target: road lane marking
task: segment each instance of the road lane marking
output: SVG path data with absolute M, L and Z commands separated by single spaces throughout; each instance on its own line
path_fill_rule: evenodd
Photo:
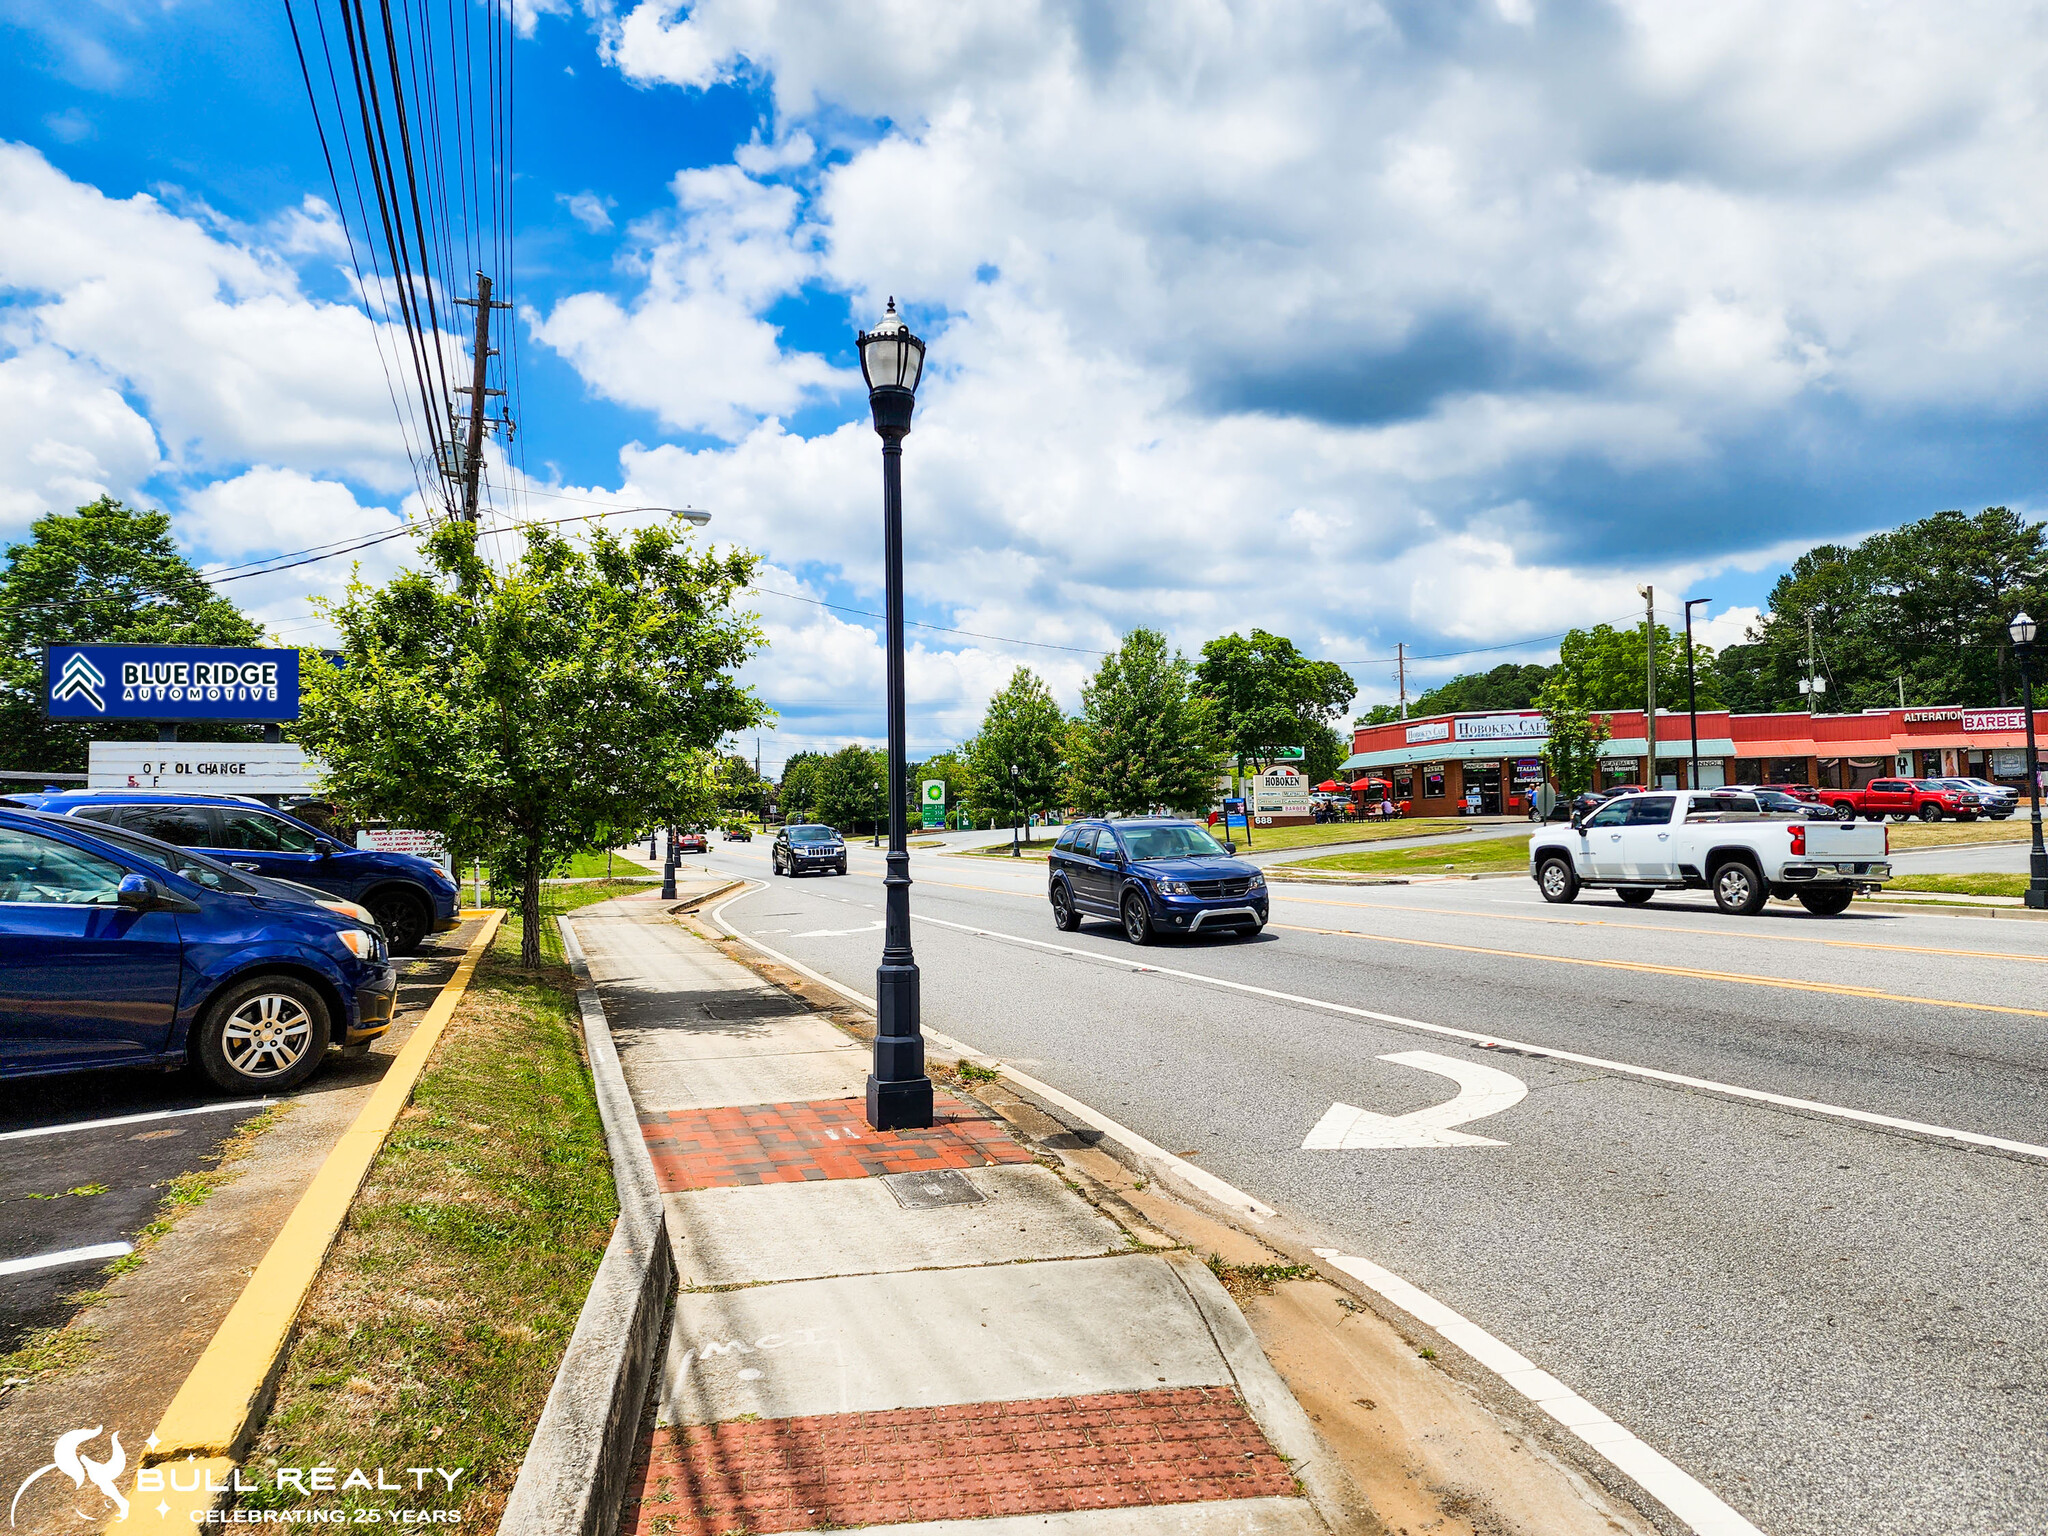
M 0 1142 L 126 1125 L 173 1117 L 267 1107 L 278 1101 L 268 1098 L 252 1100 L 238 1100 L 171 1110 L 149 1112 L 0 1133 Z
M 1817 982 L 1697 968 L 1662 965 L 1651 962 L 1554 955 L 1381 934 L 1274 922 L 1270 926 L 1291 931 L 1358 939 L 1364 941 L 1566 965 L 1644 973 L 1753 986 L 1880 1000 L 1968 1011 L 1989 1012 L 2048 1019 L 2046 1010 L 1888 992 L 1841 983 Z
M 1437 1331 L 1490 1369 L 1522 1367 L 1529 1373 L 1508 1383 L 1579 1436 L 1583 1443 L 1653 1494 L 1699 1536 L 1763 1536 L 1690 1475 L 1519 1354 L 1426 1293 L 1370 1261 L 1317 1248 L 1318 1256 L 1428 1325 L 1451 1324 Z M 924 1031 L 931 1042 L 1000 1070 L 1003 1076 L 1133 1151 L 1141 1160 L 1163 1166 L 1226 1207 L 1259 1222 L 1279 1214 L 1274 1209 L 1213 1174 L 1171 1154 L 1126 1126 L 1007 1064 L 937 1031 Z M 742 933 L 724 919 L 724 909 L 754 893 L 751 889 L 729 898 L 708 914 L 720 928 L 768 956 L 872 1011 L 874 1000 Z M 1091 953 L 1024 940 L 1028 944 L 1095 959 Z
M 851 936 L 879 931 L 884 928 L 884 923 L 879 920 L 857 927 L 845 929 L 820 929 L 791 933 L 787 936 L 797 938 L 810 938 Z
M 1654 933 L 1674 933 L 1806 944 L 1842 948 L 1964 958 L 1986 958 L 2048 964 L 2048 955 L 1895 944 L 1724 928 L 1708 929 L 1686 926 L 1617 921 L 1612 919 L 1506 915 L 1466 910 L 1289 896 L 1284 899 L 1296 903 L 1350 908 L 1359 910 L 1457 916 L 1574 927 L 1628 929 Z M 1500 903 L 1537 905 L 1541 903 L 1519 901 Z
M 122 1257 L 132 1252 L 132 1245 L 124 1241 L 118 1241 L 59 1251 L 23 1258 L 0 1261 L 0 1275 L 13 1275 L 51 1268 Z
M 1507 1051 L 1635 1077 L 1650 1082 L 1696 1090 L 1840 1120 L 2048 1161 L 2048 1146 L 1880 1114 L 1656 1069 L 1413 1019 L 1155 964 L 1144 968 L 1155 973 L 1222 989 L 1463 1041 L 1482 1049 Z M 915 921 L 1133 970 L 1130 962 L 1113 955 L 914 914 Z
M 1320 1247 L 1315 1254 L 1465 1352 L 1641 1486 L 1699 1536 L 1763 1536 L 1762 1532 L 1689 1474 L 1550 1374 L 1461 1314 L 1372 1261 Z
M 1383 1055 L 1379 1059 L 1448 1077 L 1458 1084 L 1459 1092 L 1450 1100 L 1399 1116 L 1387 1116 L 1340 1103 L 1333 1104 L 1303 1142 L 1302 1150 L 1377 1150 L 1402 1148 L 1501 1147 L 1504 1142 L 1451 1129 L 1458 1125 L 1501 1112 L 1520 1102 L 1528 1093 L 1527 1085 L 1513 1075 L 1477 1063 L 1422 1050 Z

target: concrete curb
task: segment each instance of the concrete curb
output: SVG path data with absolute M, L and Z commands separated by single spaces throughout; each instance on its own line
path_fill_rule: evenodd
M 233 1487 L 236 1467 L 269 1404 L 299 1312 L 371 1166 L 412 1093 L 504 914 L 491 908 L 477 937 L 349 1128 L 340 1137 L 261 1259 L 239 1296 L 168 1407 L 139 1465 L 150 1466 L 180 1459 L 201 1464 L 194 1488 L 172 1492 L 180 1519 L 214 1507 Z M 109 1523 L 111 1530 L 158 1512 L 136 1503 L 127 1519 Z
M 591 1072 L 614 1171 L 620 1215 L 565 1353 L 498 1529 L 501 1536 L 610 1536 L 617 1530 L 632 1465 L 641 1409 L 647 1397 L 676 1276 L 659 1186 L 601 1002 L 569 918 L 557 918 L 577 989 Z

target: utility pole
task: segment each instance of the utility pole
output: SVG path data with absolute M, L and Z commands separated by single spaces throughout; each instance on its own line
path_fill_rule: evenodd
M 1644 585 L 1638 589 L 1646 604 L 1645 634 L 1646 638 L 1646 763 L 1644 783 L 1646 789 L 1658 788 L 1657 767 L 1656 632 L 1653 585 Z
M 490 317 L 492 309 L 512 307 L 509 302 L 492 302 L 492 279 L 479 271 L 477 275 L 478 295 L 474 300 L 456 299 L 453 303 L 471 305 L 476 309 L 476 326 L 473 347 L 473 382 L 469 390 L 456 392 L 470 396 L 470 408 L 461 458 L 455 466 L 444 466 L 444 472 L 461 479 L 463 494 L 461 516 L 473 524 L 477 515 L 486 397 L 504 392 L 486 388 L 487 360 L 496 353 L 489 346 Z
M 1399 692 L 1399 717 L 1405 721 L 1408 717 L 1408 711 L 1405 678 L 1405 642 L 1397 643 L 1397 676 Z
M 1808 675 L 1800 680 L 1799 692 L 1808 699 L 1809 714 L 1814 712 L 1818 699 L 1826 690 L 1826 682 L 1818 675 L 1818 658 L 1813 617 L 1810 612 L 1807 619 L 1808 639 L 1807 655 L 1802 659 Z M 1900 682 L 1902 708 L 1903 704 L 1903 678 Z

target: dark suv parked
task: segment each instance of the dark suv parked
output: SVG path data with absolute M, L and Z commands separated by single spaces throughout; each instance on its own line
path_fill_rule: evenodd
M 832 872 L 842 876 L 847 873 L 847 850 L 841 835 L 832 827 L 819 824 L 795 824 L 781 828 L 771 849 L 771 869 L 774 874 L 794 877 L 807 871 Z
M 233 866 L 276 879 L 288 880 L 358 902 L 373 914 L 394 955 L 412 954 L 427 935 L 456 928 L 460 922 L 457 884 L 438 866 L 418 856 L 348 847 L 296 818 L 257 803 L 233 797 L 116 790 L 11 795 L 7 799 L 16 805 L 125 828 L 177 846 L 197 849 Z
M 1149 818 L 1125 820 L 1083 820 L 1064 831 L 1049 858 L 1049 895 L 1056 924 L 1063 932 L 1076 930 L 1086 914 L 1117 919 L 1132 943 L 1145 944 L 1160 936 L 1227 929 L 1256 935 L 1269 919 L 1265 877 L 1254 865 L 1234 857 L 1197 822 L 1175 819 Z

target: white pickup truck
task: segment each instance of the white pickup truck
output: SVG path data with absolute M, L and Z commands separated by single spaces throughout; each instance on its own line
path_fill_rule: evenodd
M 1647 903 L 1657 890 L 1708 889 L 1724 912 L 1749 916 L 1761 911 L 1769 897 L 1795 898 L 1816 916 L 1844 913 L 1857 891 L 1877 891 L 1890 876 L 1888 826 L 1791 818 L 1763 812 L 1754 797 L 1731 791 L 1647 791 L 1619 795 L 1567 829 L 1544 829 L 1530 837 L 1530 872 L 1547 902 L 1572 902 L 1582 888 L 1613 888 L 1629 904 Z

